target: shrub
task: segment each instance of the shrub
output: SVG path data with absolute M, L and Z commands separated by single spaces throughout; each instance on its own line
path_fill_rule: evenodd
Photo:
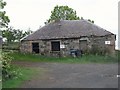
M 2 55 L 0 58 L 2 61 L 2 79 L 3 81 L 8 79 L 12 78 L 17 75 L 17 72 L 12 68 L 11 61 L 13 59 L 10 55 L 9 57 L 9 53 L 12 53 L 10 52 L 8 53 L 7 51 L 7 53 L 3 52 L 1 53 Z

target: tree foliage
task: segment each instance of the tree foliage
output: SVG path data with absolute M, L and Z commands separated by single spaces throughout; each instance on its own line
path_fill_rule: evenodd
M 13 31 L 14 31 L 11 26 L 10 28 L 6 28 L 8 29 L 2 31 L 2 36 L 7 39 L 7 41 L 8 43 L 14 41 L 15 39 L 14 34 L 13 36 Z
M 54 20 L 59 20 L 57 19 L 62 20 L 77 20 L 81 19 L 77 16 L 76 11 L 71 8 L 70 8 L 67 6 L 57 6 L 59 5 L 55 6 L 53 11 L 51 11 L 51 15 L 49 19 L 48 19 L 46 23 L 45 21 L 45 24 L 50 22 Z
M 51 11 L 51 15 L 49 19 L 45 22 L 45 24 L 49 23 L 55 20 L 81 20 L 79 19 L 84 20 L 82 16 L 81 19 L 78 15 L 77 17 L 77 14 L 75 10 L 67 6 L 58 6 L 58 5 L 54 7 L 53 11 Z M 88 20 L 89 22 L 94 23 L 94 21 L 89 19 Z
M 0 28 L 7 27 L 9 22 L 10 22 L 10 20 L 8 16 L 7 16 L 5 11 L 3 10 L 4 8 L 5 5 L 6 7 L 6 2 L 5 2 L 2 0 L 0 0 Z
M 33 32 L 29 29 L 26 31 L 24 31 L 19 29 L 15 29 L 12 27 L 10 27 L 6 30 L 4 30 L 2 31 L 3 37 L 7 39 L 7 43 L 12 43 L 10 42 L 18 41 L 18 42 L 24 37 L 32 33 Z
M 0 50 L 0 55 L 1 53 L 0 58 L 0 66 L 2 66 L 0 69 L 1 71 L 2 69 L 2 79 L 3 81 L 7 79 L 13 78 L 13 77 L 17 76 L 17 74 L 16 70 L 13 69 L 11 65 L 11 63 L 12 57 L 8 55 L 10 54 L 8 52 L 4 53 L 6 52 L 2 52 L 1 48 Z M 5 2 L 2 0 L 0 0 L 0 29 L 2 29 L 6 27 L 7 30 L 4 32 L 4 37 L 5 35 L 9 37 L 7 38 L 10 38 L 15 39 L 11 36 L 14 34 L 10 33 L 12 31 L 12 29 L 10 28 L 8 28 L 8 24 L 10 21 L 8 16 L 6 16 L 6 12 L 2 9 L 4 9 L 4 6 L 6 6 L 6 2 Z M 9 30 L 10 32 L 8 32 Z

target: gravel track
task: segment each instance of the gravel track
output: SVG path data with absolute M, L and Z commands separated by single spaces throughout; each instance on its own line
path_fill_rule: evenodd
M 42 74 L 39 74 L 39 73 L 35 76 L 31 80 L 25 81 L 21 87 L 24 88 L 118 88 L 118 78 L 116 76 L 118 73 L 118 64 L 94 64 L 96 63 L 90 64 L 75 64 L 57 63 L 41 63 L 35 62 L 19 61 L 20 62 L 16 61 L 18 62 L 13 62 L 13 64 L 15 64 L 19 65 L 23 67 L 28 67 L 41 68 L 45 70 L 46 71 Z

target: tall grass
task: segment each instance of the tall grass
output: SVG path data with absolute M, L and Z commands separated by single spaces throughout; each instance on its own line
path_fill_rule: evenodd
M 81 57 L 75 57 L 77 58 L 69 57 L 58 57 L 60 58 L 56 57 L 48 57 L 35 54 L 25 54 L 17 52 L 12 53 L 10 54 L 14 59 L 16 61 L 25 61 L 40 62 L 54 62 L 69 63 L 114 63 L 118 62 L 118 56 L 117 58 L 118 54 L 114 56 L 106 55 L 94 55 L 90 54 L 88 55 L 84 55 Z

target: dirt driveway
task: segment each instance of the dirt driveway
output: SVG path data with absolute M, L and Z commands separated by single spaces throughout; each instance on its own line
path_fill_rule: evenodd
M 26 67 L 32 67 L 41 68 L 45 70 L 44 74 L 40 75 L 39 74 L 34 77 L 34 78 L 30 80 L 25 82 L 21 87 L 24 88 L 117 88 L 118 86 L 118 78 L 116 76 L 118 72 L 118 67 L 117 63 L 115 64 L 72 64 L 54 63 L 45 63 L 21 62 L 15 62 L 14 64 L 20 65 Z

